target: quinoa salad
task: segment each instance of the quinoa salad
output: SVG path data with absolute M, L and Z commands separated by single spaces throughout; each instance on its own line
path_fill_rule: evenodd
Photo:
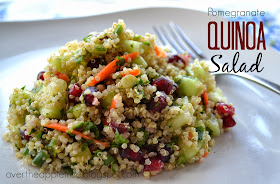
M 140 35 L 127 28 L 122 19 L 102 32 L 92 32 L 80 41 L 75 40 L 68 43 L 48 58 L 48 64 L 43 71 L 39 72 L 33 89 L 21 88 L 15 88 L 10 97 L 10 104 L 7 118 L 9 123 L 7 127 L 8 132 L 3 135 L 4 140 L 11 142 L 16 152 L 16 157 L 31 165 L 39 167 L 41 172 L 56 172 L 64 170 L 75 176 L 81 176 L 86 172 L 97 172 L 103 174 L 111 174 L 116 177 L 127 171 L 135 171 L 142 174 L 147 178 L 157 174 L 164 170 L 171 170 L 191 163 L 202 162 L 209 154 L 215 142 L 213 138 L 222 134 L 236 124 L 234 119 L 235 111 L 233 105 L 228 103 L 221 90 L 217 88 L 214 76 L 210 75 L 208 65 L 203 61 L 193 60 L 187 53 L 179 54 L 170 54 L 166 48 L 158 47 L 155 42 L 155 36 L 148 33 Z

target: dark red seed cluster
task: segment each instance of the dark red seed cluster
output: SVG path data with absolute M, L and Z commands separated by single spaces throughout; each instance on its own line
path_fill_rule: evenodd
M 158 101 L 156 102 L 154 101 L 155 97 L 151 98 L 151 99 L 147 104 L 147 108 L 149 111 L 156 112 L 160 112 L 168 105 L 166 99 L 166 95 L 164 95 L 166 94 L 162 95 L 158 97 Z
M 152 85 L 155 85 L 157 87 L 157 91 L 161 91 L 165 92 L 165 94 L 169 95 L 176 91 L 178 87 L 176 83 L 175 83 L 169 79 L 165 77 L 162 76 L 158 78 L 153 81 Z
M 93 101 L 94 103 L 95 98 L 93 94 L 93 92 L 97 92 L 98 90 L 96 87 L 92 86 L 88 87 L 84 90 L 86 91 L 90 90 L 90 93 L 88 94 L 83 94 L 84 100 L 85 100 L 85 104 L 88 106 L 93 106 Z
M 39 72 L 37 76 L 37 80 L 44 80 L 44 76 L 43 76 L 45 72 L 46 71 L 42 71 L 40 72 Z
M 155 157 L 150 157 L 152 158 L 149 158 L 151 162 L 151 164 L 147 165 L 148 164 L 144 164 L 144 170 L 142 171 L 159 171 L 163 168 L 164 164 L 159 158 Z
M 142 151 L 139 150 L 138 152 L 135 152 L 129 148 L 125 148 L 127 149 L 122 149 L 120 153 L 121 157 L 126 158 L 129 160 L 134 161 L 141 161 L 143 159 L 143 155 Z
M 20 135 L 22 139 L 22 140 L 26 140 L 29 141 L 32 137 L 28 135 L 25 134 L 26 130 L 23 130 L 25 131 L 20 130 Z
M 76 101 L 76 97 L 80 97 L 83 91 L 80 84 L 79 83 L 75 83 L 70 89 L 68 92 L 68 96 L 69 100 L 70 103 L 74 103 L 75 104 L 79 102 L 80 101 Z M 71 94 L 71 99 L 70 97 Z
M 105 62 L 105 59 L 103 58 L 96 58 L 92 59 L 88 62 L 87 67 L 89 67 L 93 69 L 94 68 L 98 68 L 101 63 Z
M 232 127 L 236 125 L 236 123 L 232 116 L 235 114 L 235 108 L 232 106 L 228 104 L 222 102 L 218 102 L 216 105 L 216 109 L 219 114 L 222 115 L 223 123 L 223 127 Z
M 184 63 L 185 66 L 188 64 L 189 60 L 187 56 L 186 57 L 178 54 L 172 54 L 174 55 L 169 55 L 168 58 L 168 63 L 172 63 L 175 64 L 180 62 Z
M 117 129 L 120 134 L 127 132 L 130 130 L 130 125 L 125 125 L 127 124 L 121 123 L 119 124 L 114 121 L 113 121 L 108 125 L 111 126 L 113 129 L 115 133 L 116 129 Z

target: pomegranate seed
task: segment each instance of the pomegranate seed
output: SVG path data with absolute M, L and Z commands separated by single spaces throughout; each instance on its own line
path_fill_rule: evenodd
M 220 115 L 226 116 L 230 115 L 228 116 L 233 116 L 235 112 L 235 108 L 233 106 L 226 104 L 222 102 L 218 102 L 216 105 L 216 109 Z
M 120 153 L 121 157 L 126 158 L 132 161 L 141 161 L 143 159 L 143 155 L 142 151 L 139 150 L 138 152 L 135 152 L 129 148 L 125 148 L 127 149 L 122 149 Z
M 180 55 L 176 54 L 172 55 L 169 55 L 168 58 L 168 63 L 174 63 L 175 64 L 180 62 L 184 63 L 185 67 L 187 65 L 189 61 L 187 60 L 189 60 L 188 57 L 184 57 Z
M 23 140 L 27 140 L 28 142 L 31 138 L 31 136 L 25 134 L 26 130 L 26 128 L 24 131 L 20 130 L 20 135 L 22 139 Z
M 168 105 L 166 101 L 166 96 L 165 94 L 163 95 L 159 97 L 158 96 L 158 101 L 156 102 L 154 101 L 155 97 L 154 97 L 148 102 L 147 107 L 148 110 L 154 112 L 160 112 Z
M 122 123 L 119 124 L 113 121 L 110 123 L 110 125 L 113 129 L 115 133 L 116 129 L 117 129 L 120 134 L 127 132 L 130 130 L 130 126 Z
M 165 77 L 162 76 L 158 78 L 153 81 L 152 85 L 155 85 L 156 86 L 158 91 L 164 91 L 167 95 L 171 94 L 176 91 L 178 87 L 176 83 L 175 83 L 169 79 Z
M 40 72 L 39 72 L 37 76 L 37 80 L 44 80 L 44 76 L 43 76 L 45 72 L 46 71 L 42 71 Z
M 168 147 L 165 146 L 164 149 L 170 153 L 166 156 L 164 156 L 159 153 L 158 152 L 158 157 L 162 162 L 166 163 L 170 160 L 170 156 L 174 153 L 174 150 L 172 148 Z
M 105 59 L 103 58 L 95 58 L 91 60 L 90 60 L 87 65 L 87 67 L 89 67 L 93 69 L 94 68 L 98 68 L 100 63 L 104 63 L 105 61 Z
M 70 89 L 68 93 L 69 101 L 71 103 L 77 104 L 76 103 L 78 102 L 80 101 L 76 101 L 76 97 L 80 97 L 83 91 L 80 84 L 76 83 L 70 88 Z M 70 97 L 71 94 L 71 99 Z
M 164 164 L 160 159 L 156 157 L 151 157 L 153 158 L 149 158 L 151 162 L 151 164 L 149 165 L 145 164 L 144 166 L 144 170 L 142 171 L 159 171 L 163 168 Z
M 232 127 L 236 125 L 236 123 L 234 119 L 233 120 L 232 116 L 225 116 L 221 119 L 223 119 L 223 127 L 227 128 L 228 127 Z
M 83 97 L 84 95 L 85 104 L 88 106 L 93 106 L 94 101 L 96 100 L 93 94 L 93 92 L 97 92 L 98 90 L 96 87 L 92 86 L 89 87 L 88 86 L 84 92 Z M 85 92 L 88 92 L 89 90 L 90 92 L 89 94 L 85 94 Z

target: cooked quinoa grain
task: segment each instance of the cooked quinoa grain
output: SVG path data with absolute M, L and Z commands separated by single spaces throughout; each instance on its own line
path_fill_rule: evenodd
M 209 69 L 205 62 L 196 60 L 191 63 L 188 54 L 178 55 L 166 54 L 164 50 L 155 45 L 155 36 L 148 33 L 142 36 L 127 28 L 122 19 L 112 25 L 112 27 L 101 32 L 93 32 L 80 41 L 74 40 L 59 49 L 57 54 L 52 54 L 48 59 L 46 70 L 41 72 L 32 90 L 15 88 L 10 97 L 10 105 L 7 119 L 9 123 L 7 127 L 9 132 L 3 135 L 5 140 L 12 143 L 18 158 L 31 165 L 40 167 L 41 172 L 56 172 L 65 168 L 72 171 L 75 176 L 80 176 L 86 172 L 98 172 L 120 176 L 123 172 L 133 169 L 148 178 L 159 173 L 164 169 L 171 170 L 189 163 L 200 162 L 208 155 L 215 142 L 213 137 L 218 136 L 235 125 L 234 116 L 235 110 L 232 104 L 227 104 L 221 90 L 217 88 L 214 77 L 208 73 Z

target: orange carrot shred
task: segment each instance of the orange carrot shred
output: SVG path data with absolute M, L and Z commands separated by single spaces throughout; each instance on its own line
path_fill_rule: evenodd
M 188 140 L 189 139 L 190 141 L 193 137 L 193 136 L 192 132 L 189 132 Z
M 208 151 L 205 151 L 203 156 L 201 157 L 206 158 L 209 153 Z
M 67 82 L 69 82 L 70 79 L 69 78 L 67 75 L 59 72 L 56 72 L 56 74 L 58 78 L 63 80 Z
M 124 77 L 126 75 L 130 74 L 131 75 L 137 76 L 141 73 L 140 69 L 133 69 L 135 70 L 131 70 L 127 73 L 129 74 L 123 74 L 122 76 Z
M 164 50 L 163 49 L 156 45 L 155 44 L 154 49 L 155 51 L 157 56 L 160 57 L 165 57 L 166 59 L 167 56 Z
M 91 86 L 93 86 L 109 77 L 112 74 L 116 72 L 116 70 L 121 66 L 118 66 L 118 63 L 119 59 L 115 59 L 104 67 L 89 83 L 88 85 Z M 127 54 L 123 56 L 120 57 L 126 60 L 125 61 L 127 64 L 129 61 L 129 59 L 134 60 L 139 54 L 139 52 L 132 52 L 134 53 Z
M 111 146 L 110 145 L 108 142 L 103 142 L 96 140 L 91 137 L 84 134 L 78 131 L 74 130 L 70 133 L 72 133 L 76 135 L 81 135 L 82 138 L 89 140 L 94 140 L 92 141 L 96 144 L 100 144 L 106 147 L 106 148 Z M 61 132 L 65 132 L 70 129 L 67 126 L 59 124 L 60 123 L 52 123 L 50 124 L 45 125 L 45 127 L 61 131 Z
M 209 103 L 208 98 L 207 91 L 206 89 L 202 95 L 204 102 L 205 105 L 208 105 Z

